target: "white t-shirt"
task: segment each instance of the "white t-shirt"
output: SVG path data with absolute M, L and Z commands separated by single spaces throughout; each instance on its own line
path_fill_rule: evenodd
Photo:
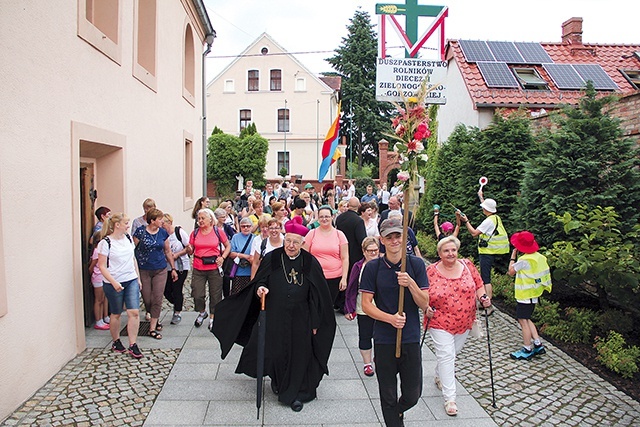
M 172 253 L 176 253 L 182 251 L 189 243 L 189 236 L 181 226 L 180 230 L 180 234 L 185 246 L 180 242 L 176 236 L 175 232 L 170 234 L 168 240 L 169 240 L 170 248 Z M 184 255 L 177 259 L 176 259 L 174 263 L 177 271 L 188 271 L 190 268 L 190 260 L 188 255 L 184 253 Z
M 477 228 L 477 230 L 482 232 L 483 233 L 488 236 L 492 234 L 496 226 L 497 220 L 493 219 L 491 214 L 490 216 L 486 217 L 483 221 Z
M 365 226 L 368 238 L 369 237 L 375 237 L 380 236 L 379 230 L 378 227 L 378 222 L 376 218 L 371 218 L 367 221 L 365 221 Z
M 113 278 L 119 282 L 125 282 L 138 278 L 135 267 L 134 244 L 125 234 L 119 239 L 115 239 L 112 234 L 108 236 L 111 243 L 110 248 L 106 240 L 102 239 L 98 245 L 98 253 L 107 257 L 108 263 L 108 270 Z
M 262 238 L 258 237 L 254 239 L 252 244 L 251 253 L 253 255 L 259 257 L 261 252 Z M 283 239 L 279 246 L 273 246 L 267 236 L 267 242 L 263 256 L 270 252 L 279 247 L 283 247 Z

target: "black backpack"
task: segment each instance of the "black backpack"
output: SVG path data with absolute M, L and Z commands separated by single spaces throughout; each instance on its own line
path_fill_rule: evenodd
M 106 236 L 102 239 L 105 240 L 107 242 L 109 251 L 110 254 L 111 245 L 111 242 L 108 236 Z M 126 236 L 130 242 L 131 243 L 133 243 L 131 236 L 127 233 L 126 232 Z M 109 254 L 107 256 L 107 268 L 109 268 Z

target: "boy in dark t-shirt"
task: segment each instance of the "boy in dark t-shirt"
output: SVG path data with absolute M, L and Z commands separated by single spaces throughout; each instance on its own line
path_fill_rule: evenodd
M 424 262 L 415 256 L 407 255 L 406 272 L 401 273 L 403 228 L 401 221 L 395 218 L 383 220 L 380 227 L 381 241 L 386 247 L 385 256 L 367 263 L 362 274 L 359 290 L 362 294 L 362 303 L 364 312 L 375 320 L 373 337 L 376 369 L 379 387 L 382 412 L 387 427 L 397 427 L 403 425 L 404 412 L 414 406 L 420 398 L 422 390 L 422 366 L 421 361 L 419 308 L 426 309 L 429 299 L 427 290 L 428 284 Z M 395 355 L 395 344 L 398 329 L 402 329 L 401 353 L 398 359 Z M 405 287 L 403 312 L 398 314 L 399 298 L 399 286 Z M 399 373 L 403 395 L 398 400 L 397 391 L 397 377 Z

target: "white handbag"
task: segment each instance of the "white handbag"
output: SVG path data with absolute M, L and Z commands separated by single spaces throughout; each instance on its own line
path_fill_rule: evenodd
M 485 336 L 485 333 L 480 320 L 476 318 L 473 323 L 469 335 L 470 336 L 474 338 L 481 338 Z

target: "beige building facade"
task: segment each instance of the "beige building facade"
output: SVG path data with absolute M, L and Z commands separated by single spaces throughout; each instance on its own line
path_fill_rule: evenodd
M 87 241 L 95 221 L 94 210 L 103 204 L 115 212 L 123 211 L 133 218 L 142 214 L 141 202 L 149 196 L 155 199 L 159 208 L 174 215 L 176 222 L 190 228 L 193 203 L 202 193 L 202 60 L 205 43 L 210 43 L 215 35 L 201 0 L 73 0 L 64 2 L 12 1 L 0 4 L 0 73 L 3 83 L 0 87 L 3 112 L 0 116 L 0 338 L 0 420 L 5 418 L 67 363 L 86 348 L 85 328 L 92 324 L 92 292 L 87 273 Z
M 250 123 L 254 123 L 259 134 L 269 140 L 266 171 L 266 179 L 277 179 L 281 168 L 286 167 L 290 175 L 302 175 L 303 179 L 317 179 L 323 141 L 337 113 L 338 92 L 310 71 L 267 34 L 263 33 L 207 85 L 207 134 L 210 135 L 215 125 L 225 133 L 237 135 Z M 324 179 L 334 179 L 336 164 Z

